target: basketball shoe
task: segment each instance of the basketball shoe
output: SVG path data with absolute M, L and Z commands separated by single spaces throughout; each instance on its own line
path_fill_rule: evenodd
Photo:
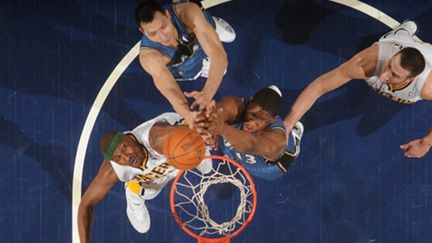
M 146 209 L 145 201 L 143 198 L 138 195 L 134 193 L 127 187 L 125 187 L 125 191 L 127 204 L 127 210 L 126 208 L 128 218 L 133 227 L 140 233 L 145 233 L 149 230 L 150 226 L 150 217 L 147 207 Z
M 230 43 L 234 41 L 236 37 L 236 34 L 234 30 L 228 22 L 221 18 L 212 16 L 214 17 L 212 17 L 215 23 L 216 27 L 216 31 L 221 41 L 221 42 Z
M 300 151 L 301 138 L 302 138 L 304 130 L 304 127 L 302 123 L 301 122 L 297 122 L 294 126 L 291 132 L 291 136 L 292 135 L 294 139 L 295 151 L 293 155 L 295 157 L 297 157 L 299 155 Z
M 418 29 L 417 30 L 417 25 L 414 21 L 410 20 L 405 20 L 405 21 L 396 27 L 391 31 L 387 33 L 380 38 L 380 40 L 392 37 L 399 36 L 404 37 L 408 37 L 408 38 L 412 37 L 417 33 Z

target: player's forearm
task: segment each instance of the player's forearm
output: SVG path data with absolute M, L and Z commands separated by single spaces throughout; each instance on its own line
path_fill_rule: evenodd
M 93 207 L 89 206 L 84 206 L 80 205 L 78 212 L 78 226 L 80 241 L 82 243 L 86 243 L 90 242 L 90 237 L 91 227 L 93 216 Z
M 173 108 L 175 112 L 179 114 L 184 118 L 185 118 L 187 122 L 191 122 L 192 118 L 190 113 L 190 109 L 186 99 L 182 92 L 181 92 L 180 88 L 170 88 L 166 89 L 160 89 L 161 93 L 165 96 Z
M 221 83 L 226 69 L 227 69 L 228 63 L 227 57 L 226 53 L 222 50 L 217 54 L 211 57 L 210 56 L 211 62 L 207 81 L 203 89 L 203 91 L 210 94 L 212 98 L 216 93 Z
M 177 100 L 171 101 L 170 102 L 175 112 L 179 114 L 181 116 L 189 123 L 192 121 L 192 118 L 189 106 L 186 100 L 182 100 L 181 99 Z
M 297 121 L 299 121 L 303 116 L 312 106 L 316 101 L 323 93 L 317 78 L 317 80 L 312 83 L 304 90 L 301 93 L 291 108 L 288 114 L 284 119 L 284 121 L 287 131 L 291 131 Z
M 256 140 L 256 136 L 253 134 L 249 132 L 244 131 L 237 129 L 234 127 L 229 125 L 225 125 L 220 135 L 224 137 L 224 139 L 228 141 L 234 148 L 240 152 L 245 153 L 255 153 L 254 148 L 257 141 Z

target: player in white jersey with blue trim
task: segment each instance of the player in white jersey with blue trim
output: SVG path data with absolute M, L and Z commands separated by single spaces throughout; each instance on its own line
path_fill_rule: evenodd
M 98 173 L 84 194 L 81 201 L 78 212 L 78 224 L 80 239 L 81 243 L 90 242 L 90 232 L 94 208 L 106 195 L 115 183 L 119 181 L 125 182 L 125 190 L 127 202 L 127 214 L 130 221 L 133 226 L 138 232 L 143 233 L 147 232 L 150 227 L 150 216 L 145 204 L 145 200 L 150 200 L 156 197 L 169 181 L 173 179 L 179 171 L 167 162 L 162 153 L 162 146 L 169 133 L 180 126 L 184 126 L 184 119 L 175 113 L 165 113 L 157 117 L 142 124 L 133 130 L 125 132 L 110 132 L 105 134 L 101 140 L 100 144 L 101 150 L 104 156 L 104 160 L 100 168 Z M 208 173 L 211 169 L 211 161 L 205 161 L 198 166 L 199 170 L 204 173 Z
M 312 106 L 318 98 L 327 93 L 336 89 L 352 80 L 359 79 L 363 79 L 378 93 L 398 102 L 406 104 L 412 104 L 423 99 L 432 100 L 432 45 L 415 40 L 415 34 L 417 30 L 417 25 L 412 21 L 406 21 L 385 35 L 377 42 L 357 54 L 349 60 L 338 67 L 320 76 L 307 86 L 298 97 L 284 121 L 288 133 L 293 128 L 296 123 Z M 413 143 L 412 146 L 401 147 L 407 153 L 411 149 L 416 149 L 417 143 Z

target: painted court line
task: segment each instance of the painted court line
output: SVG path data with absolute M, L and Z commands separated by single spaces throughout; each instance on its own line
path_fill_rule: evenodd
M 394 28 L 400 24 L 400 23 L 388 15 L 381 11 L 369 5 L 357 0 L 329 0 L 329 1 L 341 4 L 359 11 L 381 22 L 389 27 L 393 29 Z M 413 38 L 417 41 L 422 41 L 416 36 Z
M 115 68 L 106 81 L 99 92 L 90 110 L 80 137 L 75 160 L 74 166 L 72 190 L 72 243 L 79 243 L 78 226 L 77 217 L 79 204 L 81 200 L 82 176 L 85 157 L 89 139 L 98 115 L 106 99 L 113 87 L 121 75 L 135 58 L 136 58 L 139 53 L 140 42 L 138 42 L 126 55 Z

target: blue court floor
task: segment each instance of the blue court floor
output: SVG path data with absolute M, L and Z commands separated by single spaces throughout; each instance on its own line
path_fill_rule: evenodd
M 85 190 L 97 172 L 102 159 L 97 142 L 103 133 L 110 130 L 128 130 L 163 112 L 173 111 L 169 105 L 156 89 L 135 58 L 120 76 L 96 115 L 94 125 L 83 132 L 87 117 L 100 90 L 115 67 L 140 39 L 132 14 L 139 0 L 109 1 L 87 0 L 43 1 L 1 0 L 0 8 L 0 243 L 34 242 L 49 243 L 72 242 L 73 207 L 72 186 L 74 180 Z M 378 95 L 362 81 L 354 81 L 320 99 L 302 120 L 305 128 L 301 154 L 284 178 L 274 181 L 255 180 L 258 193 L 257 211 L 251 225 L 232 242 L 263 243 L 267 242 L 292 243 L 432 243 L 432 153 L 421 159 L 407 159 L 398 146 L 422 135 L 432 126 L 432 102 L 423 101 L 413 105 L 401 105 Z M 250 96 L 258 89 L 275 83 L 282 89 L 285 101 L 281 115 L 285 115 L 302 89 L 317 76 L 335 67 L 375 41 L 390 28 L 383 23 L 357 10 L 331 1 L 305 0 L 235 0 L 208 9 L 213 15 L 224 18 L 235 28 L 237 35 L 235 42 L 224 45 L 229 57 L 229 67 L 217 97 L 228 95 Z M 118 184 L 96 208 L 91 242 L 188 243 L 195 242 L 178 227 L 169 211 L 168 190 L 147 203 L 152 219 L 151 231 L 143 236 L 133 229 L 126 216 L 126 204 L 122 185 Z M 364 2 L 397 20 L 414 19 L 419 27 L 418 38 L 432 43 L 432 1 L 372 0 Z M 85 153 L 82 177 L 73 177 L 81 135 L 89 136 L 88 143 L 80 145 Z M 200 88 L 205 80 L 181 84 L 186 91 Z

